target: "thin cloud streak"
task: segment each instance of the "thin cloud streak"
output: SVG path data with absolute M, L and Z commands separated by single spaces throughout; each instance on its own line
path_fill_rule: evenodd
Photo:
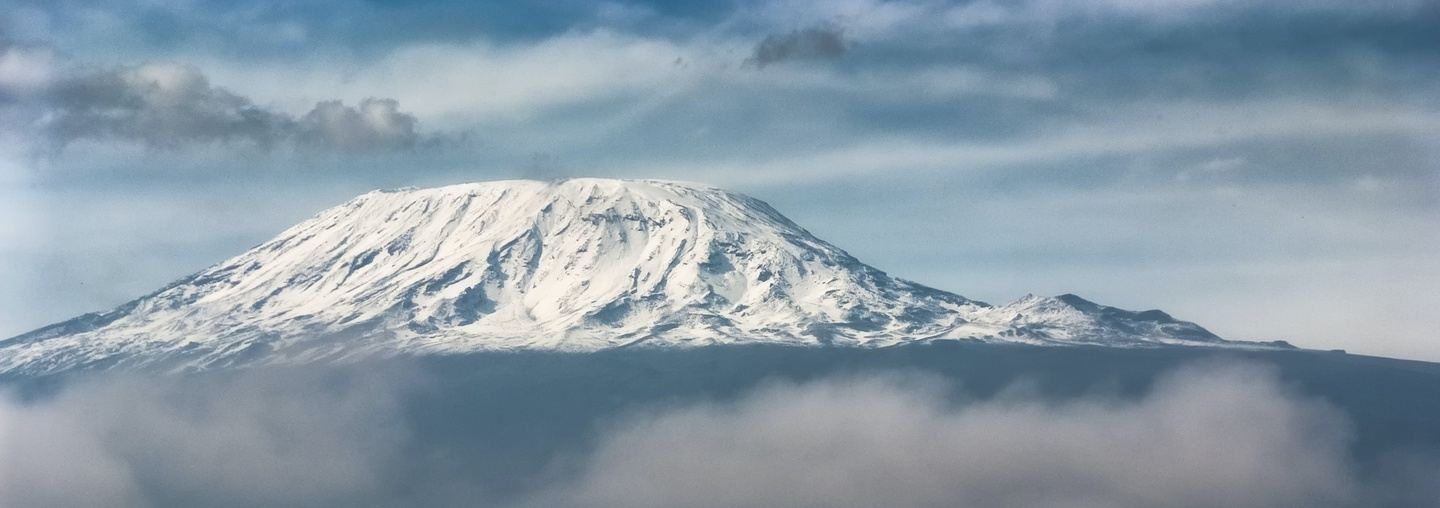
M 1213 148 L 1242 142 L 1320 139 L 1331 136 L 1399 135 L 1419 138 L 1440 130 L 1440 114 L 1403 109 L 1323 107 L 1312 104 L 1278 101 L 1224 106 L 1159 106 L 1152 110 L 1136 108 L 1131 115 L 1108 118 L 1106 124 L 1082 123 L 1051 129 L 1034 139 L 996 142 L 923 143 L 903 139 L 864 143 L 858 145 L 766 159 L 700 162 L 662 162 L 651 167 L 656 173 L 704 174 L 733 185 L 765 185 L 783 183 L 809 183 L 900 174 L 923 175 L 938 172 L 967 172 L 1021 164 L 1050 163 L 1091 157 L 1133 155 L 1199 148 Z

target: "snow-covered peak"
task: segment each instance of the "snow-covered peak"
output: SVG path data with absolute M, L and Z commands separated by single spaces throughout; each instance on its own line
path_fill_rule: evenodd
M 593 179 L 574 179 L 555 182 L 516 180 L 367 193 L 316 215 L 255 248 L 109 312 L 90 314 L 0 342 L 0 371 L 45 372 L 88 366 L 135 366 L 197 368 L 248 364 L 348 360 L 378 355 L 443 353 L 520 349 L 587 351 L 623 346 L 662 347 L 747 343 L 876 347 L 946 338 L 1045 343 L 1216 343 L 1220 340 L 1197 326 L 1150 313 L 1134 313 L 1096 305 L 1073 296 L 1029 297 L 999 308 L 891 277 L 817 238 L 759 200 L 715 188 L 672 182 Z
M 1098 304 L 1072 294 L 1049 297 L 1030 294 L 1010 304 L 985 309 L 974 316 L 976 321 L 991 325 L 1002 325 L 1007 329 L 1000 334 L 1023 338 L 1027 341 L 1111 345 L 1159 343 L 1180 344 L 1219 344 L 1225 341 L 1195 323 L 1177 320 L 1160 310 L 1134 312 Z

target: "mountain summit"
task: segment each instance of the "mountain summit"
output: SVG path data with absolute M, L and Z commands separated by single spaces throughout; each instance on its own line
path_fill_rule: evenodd
M 756 343 L 881 347 L 910 342 L 951 339 L 1042 344 L 1230 344 L 1193 323 L 1179 321 L 1160 311 L 1131 312 L 1095 304 L 1074 296 L 1030 297 L 998 307 L 888 276 L 815 237 L 760 200 L 714 188 L 669 182 L 574 179 L 557 182 L 505 181 L 367 193 L 301 223 L 253 249 L 108 312 L 89 314 L 0 342 L 0 372 L 44 373 L 76 368 L 137 367 L 195 369 L 252 364 L 350 360 L 374 356 L 528 349 L 587 351 L 626 346 L 661 347 Z

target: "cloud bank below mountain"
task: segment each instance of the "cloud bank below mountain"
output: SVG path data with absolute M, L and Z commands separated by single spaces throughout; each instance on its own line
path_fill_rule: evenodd
M 476 490 L 448 458 L 422 451 L 424 437 L 405 424 L 404 399 L 425 386 L 424 376 L 409 368 L 276 374 L 260 370 L 183 384 L 138 378 L 96 379 L 35 402 L 6 401 L 0 411 L 0 502 L 7 506 L 226 506 L 246 504 L 383 506 L 387 505 L 612 506 L 1040 506 L 1180 507 L 1203 506 L 1414 506 L 1438 491 L 1440 472 L 1435 461 L 1413 460 L 1377 476 L 1360 470 L 1348 456 L 1349 426 L 1343 413 L 1317 400 L 1296 394 L 1269 371 L 1251 365 L 1199 364 L 1164 375 L 1146 395 L 1133 399 L 1094 395 L 1059 402 L 1016 388 L 988 400 L 964 399 L 933 377 L 901 372 L 827 378 L 805 383 L 771 383 L 730 400 L 686 400 L 639 410 L 597 428 L 599 438 L 528 482 L 527 493 L 504 495 Z

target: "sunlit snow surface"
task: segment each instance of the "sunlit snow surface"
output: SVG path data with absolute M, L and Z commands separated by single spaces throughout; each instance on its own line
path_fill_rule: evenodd
M 661 347 L 746 343 L 880 347 L 939 338 L 1041 344 L 1200 344 L 1251 347 L 1255 344 L 1223 341 L 1202 328 L 1157 311 L 1131 312 L 1095 304 L 1071 295 L 1026 298 L 996 307 L 888 276 L 815 237 L 759 200 L 714 188 L 669 182 L 574 179 L 559 182 L 509 181 L 457 185 L 430 189 L 372 192 L 325 211 L 242 254 L 111 311 L 87 315 L 0 342 L 0 372 L 36 373 L 119 366 L 173 369 L 351 360 L 375 356 L 509 350 L 590 351 L 624 346 Z

